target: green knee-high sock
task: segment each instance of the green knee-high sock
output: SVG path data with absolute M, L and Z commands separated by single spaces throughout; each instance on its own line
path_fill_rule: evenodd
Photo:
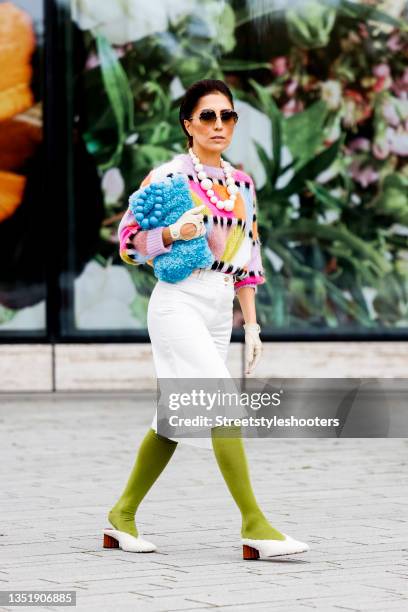
M 258 505 L 251 486 L 248 464 L 241 434 L 240 427 L 217 427 L 212 429 L 212 444 L 216 459 L 225 481 L 242 515 L 241 537 L 255 539 L 274 539 L 281 540 L 285 539 L 282 533 L 272 527 Z
M 135 463 L 125 488 L 121 496 L 115 505 L 108 514 L 108 518 L 111 524 L 117 529 L 138 537 L 138 531 L 135 524 L 135 514 L 138 507 L 147 493 L 159 476 L 171 458 L 177 446 L 177 442 L 168 439 L 159 435 L 151 428 L 150 428 L 142 441 L 138 451 Z

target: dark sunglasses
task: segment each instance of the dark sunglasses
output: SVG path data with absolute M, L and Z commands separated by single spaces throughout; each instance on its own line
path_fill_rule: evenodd
M 201 123 L 206 125 L 215 124 L 217 117 L 216 112 L 212 109 L 205 109 L 200 112 L 198 117 Z M 226 110 L 221 110 L 220 115 L 222 123 L 227 125 L 231 125 L 237 123 L 238 119 L 238 115 L 235 110 L 225 109 Z

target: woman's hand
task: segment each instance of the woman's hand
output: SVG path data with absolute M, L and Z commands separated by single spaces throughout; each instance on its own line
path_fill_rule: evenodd
M 180 234 L 180 238 L 184 240 L 190 240 L 194 238 L 203 236 L 207 232 L 203 221 L 201 219 L 199 227 L 191 223 L 186 223 L 181 227 Z
M 262 348 L 262 344 L 259 336 L 260 326 L 256 322 L 255 289 L 253 286 L 244 285 L 237 289 L 237 295 L 245 321 L 244 327 L 245 331 L 245 350 L 244 354 L 245 360 L 245 365 L 244 370 L 245 374 L 250 374 L 256 366 L 261 356 Z
M 180 239 L 183 240 L 189 240 L 204 235 L 206 231 L 203 220 L 203 215 L 201 211 L 206 205 L 202 205 L 200 206 L 191 208 L 181 215 L 176 222 L 169 226 L 170 233 L 174 240 Z
M 259 361 L 262 353 L 262 343 L 259 336 L 260 330 L 259 324 L 255 323 L 248 323 L 243 326 L 245 330 L 245 374 L 251 374 Z

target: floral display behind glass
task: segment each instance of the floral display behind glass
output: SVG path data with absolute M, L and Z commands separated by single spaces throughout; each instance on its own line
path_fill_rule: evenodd
M 71 1 L 76 54 L 75 73 L 76 128 L 96 162 L 104 198 L 104 217 L 100 230 L 100 249 L 77 283 L 77 292 L 87 276 L 101 288 L 108 287 L 111 295 L 99 293 L 90 304 L 79 296 L 75 324 L 80 327 L 145 328 L 147 303 L 155 281 L 149 266 L 127 267 L 118 259 L 117 226 L 132 193 L 151 168 L 186 150 L 177 117 L 181 95 L 192 82 L 205 78 L 222 78 L 232 90 L 240 116 L 233 143 L 223 156 L 254 176 L 257 185 L 259 227 L 267 282 L 258 288 L 257 303 L 260 324 L 269 331 L 340 333 L 403 329 L 408 328 L 408 135 L 407 2 L 397 1 L 304 0 L 300 1 L 264 0 L 198 1 L 164 0 L 148 3 L 137 0 L 119 0 L 102 4 L 92 0 Z M 115 276 L 127 303 L 111 294 Z M 235 310 L 235 325 L 242 324 L 240 309 Z
M 37 336 L 43 336 L 46 325 L 46 311 L 45 306 L 46 286 L 44 268 L 46 253 L 41 239 L 44 223 L 41 203 L 43 199 L 43 112 L 41 95 L 42 69 L 42 38 L 43 18 L 41 6 L 24 8 L 21 2 L 2 2 L 0 6 L 0 262 L 0 332 L 33 332 Z

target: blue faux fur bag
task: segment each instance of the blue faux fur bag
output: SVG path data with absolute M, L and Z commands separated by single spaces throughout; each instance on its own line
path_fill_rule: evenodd
M 168 226 L 177 221 L 182 214 L 195 206 L 191 196 L 187 180 L 180 174 L 173 177 L 167 177 L 163 181 L 154 183 L 138 190 L 129 197 L 129 206 L 136 220 L 144 231 L 159 226 Z M 159 279 L 171 283 L 175 283 L 188 277 L 195 268 L 208 268 L 214 261 L 214 257 L 208 245 L 206 235 L 189 240 L 176 240 L 173 244 L 170 252 L 157 255 L 153 261 L 154 274 Z

